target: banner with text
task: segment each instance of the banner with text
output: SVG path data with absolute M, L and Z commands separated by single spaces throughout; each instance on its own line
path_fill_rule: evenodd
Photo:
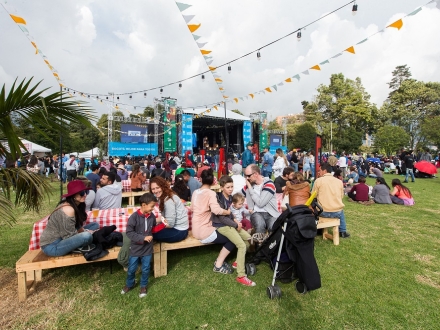
M 163 138 L 164 140 L 164 152 L 174 152 L 177 150 L 176 135 L 176 109 L 177 111 L 176 104 L 176 99 L 164 99 L 164 108 L 165 108 L 163 121 L 166 128 L 169 124 L 170 130 L 164 134 Z
M 260 131 L 259 148 L 259 152 L 262 152 L 264 147 L 268 145 L 268 128 L 267 113 L 265 112 L 261 113 L 260 114 Z
M 247 143 L 251 142 L 252 137 L 251 136 L 251 129 L 252 123 L 249 121 L 244 121 L 243 124 L 243 149 L 246 150 L 246 147 Z
M 158 155 L 158 145 L 154 143 L 129 143 L 113 142 L 109 142 L 108 148 L 109 152 L 109 155 L 116 156 L 125 156 L 129 154 L 132 156 L 145 156 L 150 154 L 154 155 Z
M 182 116 L 182 128 L 181 141 L 180 141 L 182 148 L 182 155 L 184 155 L 186 151 L 190 151 L 192 155 L 192 151 L 193 149 L 192 147 L 193 143 L 192 130 L 192 115 L 184 114 Z

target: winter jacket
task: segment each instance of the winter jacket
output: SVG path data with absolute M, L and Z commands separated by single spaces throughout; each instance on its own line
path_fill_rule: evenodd
M 122 189 L 120 185 L 114 184 L 110 184 L 112 185 L 107 185 L 97 190 L 95 197 L 95 200 L 92 207 L 95 208 L 104 209 L 121 208 L 122 194 Z
M 290 183 L 289 180 L 286 184 L 286 193 L 289 197 L 289 205 L 291 206 L 304 205 L 309 198 L 310 196 L 310 186 L 308 182 L 306 181 L 295 184 Z

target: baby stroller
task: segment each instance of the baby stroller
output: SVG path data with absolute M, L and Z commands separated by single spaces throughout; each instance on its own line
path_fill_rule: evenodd
M 258 265 L 263 260 L 268 262 L 274 270 L 272 283 L 267 289 L 268 298 L 272 299 L 281 297 L 281 290 L 279 286 L 275 284 L 276 279 L 287 282 L 298 279 L 295 284 L 296 289 L 299 293 L 304 294 L 308 291 L 314 290 L 321 287 L 321 281 L 318 267 L 314 255 L 314 239 L 317 233 L 317 221 L 322 209 L 317 203 L 314 195 L 312 195 L 307 204 L 311 204 L 311 208 L 306 205 L 302 205 L 291 207 L 287 205 L 288 209 L 284 211 L 273 225 L 272 232 L 259 247 L 252 259 L 246 266 L 248 275 L 254 275 L 256 271 L 255 265 Z M 281 257 L 288 255 L 288 260 L 287 267 L 280 262 Z M 286 273 L 289 274 L 286 281 Z M 280 269 L 280 265 L 285 267 Z

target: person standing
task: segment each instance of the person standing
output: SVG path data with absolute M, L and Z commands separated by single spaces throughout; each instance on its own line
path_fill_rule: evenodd
M 277 157 L 272 167 L 274 176 L 275 179 L 280 176 L 281 176 L 285 167 L 288 166 L 288 162 L 286 157 L 284 154 L 282 149 L 281 148 L 277 148 L 279 149 L 276 149 L 276 153 Z
M 77 175 L 78 168 L 78 164 L 75 159 L 75 155 L 71 154 L 73 155 L 70 155 L 70 159 L 64 164 L 64 168 L 66 169 L 67 181 L 69 182 L 75 179 Z
M 269 148 L 269 146 L 265 146 L 264 149 L 263 164 L 262 173 L 263 171 L 263 176 L 266 177 L 271 178 L 272 174 L 272 167 L 274 163 L 274 156 L 270 153 Z
M 408 176 L 411 175 L 412 181 L 413 182 L 415 182 L 414 171 L 414 157 L 412 151 L 412 150 L 408 152 L 404 158 L 404 161 L 406 169 L 406 174 L 404 182 L 407 183 L 408 181 Z
M 242 157 L 242 167 L 245 168 L 250 165 L 253 164 L 255 164 L 255 161 L 252 153 L 253 145 L 250 141 L 246 146 L 246 150 L 243 152 Z
M 326 218 L 340 218 L 339 235 L 343 238 L 347 238 L 351 236 L 346 230 L 346 224 L 344 212 L 344 205 L 342 201 L 344 194 L 343 182 L 332 175 L 332 169 L 331 165 L 327 163 L 322 163 L 319 173 L 319 178 L 315 182 L 312 191 L 317 193 L 317 198 L 318 202 L 324 210 L 320 216 Z

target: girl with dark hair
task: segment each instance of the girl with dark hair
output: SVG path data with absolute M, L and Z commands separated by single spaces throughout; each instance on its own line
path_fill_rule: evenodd
M 214 181 L 213 169 L 202 170 L 201 177 L 203 185 L 192 194 L 191 207 L 193 213 L 192 218 L 192 233 L 195 239 L 199 239 L 201 243 L 209 243 L 222 244 L 223 247 L 214 263 L 213 271 L 224 274 L 232 274 L 233 272 L 232 266 L 225 262 L 225 259 L 235 247 L 233 243 L 223 235 L 217 232 L 216 227 L 213 227 L 211 220 L 211 213 L 218 215 L 230 215 L 231 211 L 221 208 L 218 203 L 216 193 L 212 190 L 210 188 Z
M 134 169 L 130 175 L 131 183 L 131 191 L 135 192 L 142 191 L 142 183 L 146 180 L 145 175 L 140 169 L 140 165 L 138 164 L 134 164 L 132 168 Z
M 190 201 L 190 190 L 186 184 L 182 175 L 181 176 L 180 174 L 175 177 L 175 181 L 172 190 L 178 195 L 181 200 L 186 201 L 184 202 Z
M 409 189 L 403 185 L 399 179 L 393 179 L 392 182 L 393 191 L 391 193 L 391 199 L 393 203 L 401 205 L 414 205 L 414 200 L 411 193 Z
M 159 209 L 162 215 L 162 218 L 166 219 L 167 225 L 165 229 L 153 234 L 154 240 L 164 242 L 170 243 L 182 241 L 187 237 L 188 233 L 189 224 L 187 211 L 180 198 L 170 187 L 167 181 L 158 175 L 150 180 L 150 192 L 155 195 L 159 202 Z
M 26 167 L 27 171 L 34 173 L 38 173 L 39 172 L 38 161 L 37 157 L 35 155 L 31 155 L 29 162 Z
M 47 224 L 40 238 L 40 245 L 43 252 L 49 256 L 62 256 L 67 254 L 76 249 L 92 243 L 93 239 L 92 233 L 99 228 L 99 224 L 94 222 L 83 226 L 87 218 L 85 202 L 88 190 L 92 188 L 87 188 L 81 180 L 75 180 L 68 183 L 67 188 L 67 192 L 56 208 L 49 217 Z
M 384 178 L 380 177 L 376 178 L 376 184 L 373 189 L 372 192 L 371 196 L 372 196 L 375 203 L 382 204 L 392 204 L 392 201 L 390 197 L 390 188 L 387 184 Z

